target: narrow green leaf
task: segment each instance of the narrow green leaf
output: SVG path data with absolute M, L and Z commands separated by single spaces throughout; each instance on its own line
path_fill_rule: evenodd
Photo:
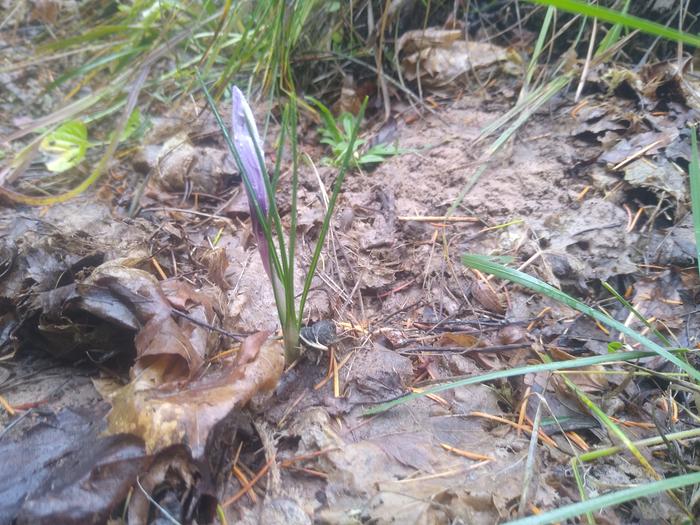
M 565 506 L 551 511 L 508 522 L 508 525 L 541 525 L 559 522 L 587 513 L 592 512 L 629 501 L 671 490 L 700 483 L 700 473 L 686 474 L 658 481 L 642 484 L 577 503 Z
M 581 501 L 586 501 L 588 498 L 585 488 L 583 477 L 581 474 L 579 464 L 580 466 L 580 461 L 578 457 L 574 457 L 571 462 L 571 466 L 579 493 Z M 589 525 L 595 525 L 595 521 L 592 514 L 589 510 L 586 514 L 586 518 Z
M 606 427 L 611 435 L 616 436 L 619 441 L 628 449 L 646 471 L 650 475 L 657 477 L 656 473 L 650 463 L 641 453 L 637 447 L 611 418 L 590 398 L 572 381 L 568 377 L 564 376 L 562 378 L 564 382 L 578 397 L 580 402 L 595 416 L 598 421 Z M 549 357 L 545 355 L 545 360 L 551 362 Z
M 40 53 L 47 51 L 60 50 L 65 49 L 74 45 L 97 40 L 103 37 L 118 34 L 122 36 L 128 35 L 132 28 L 127 25 L 103 25 L 90 30 L 80 35 L 59 40 L 40 47 L 36 50 Z
M 371 415 L 383 412 L 397 406 L 426 395 L 433 394 L 465 386 L 484 383 L 489 381 L 528 374 L 560 370 L 566 370 L 617 362 L 631 361 L 655 355 L 654 352 L 631 351 L 612 354 L 579 358 L 572 360 L 540 364 L 508 369 L 500 370 L 431 387 L 420 392 L 411 393 L 375 406 L 367 410 L 363 415 Z
M 527 93 L 542 52 L 547 35 L 553 18 L 556 12 L 556 9 L 550 6 L 547 10 L 544 20 L 540 29 L 533 53 L 527 68 L 526 74 L 521 91 L 521 97 Z
M 61 75 L 52 82 L 46 87 L 45 91 L 49 92 L 66 81 L 77 76 L 84 76 L 89 72 L 110 63 L 126 57 L 128 58 L 136 55 L 146 50 L 146 47 L 131 47 L 129 46 L 125 48 L 108 55 L 100 57 L 77 68 L 72 69 Z
M 476 255 L 463 255 L 462 262 L 469 267 L 514 282 L 569 306 L 626 335 L 674 364 L 686 372 L 696 381 L 700 382 L 700 372 L 687 362 L 674 355 L 667 350 L 632 329 L 553 287 L 525 273 L 502 266 L 493 262 L 487 257 Z
M 691 46 L 700 47 L 700 37 L 686 32 L 675 30 L 655 22 L 624 13 L 611 9 L 577 0 L 528 0 L 529 2 L 553 6 L 562 10 L 581 15 L 593 17 L 597 19 L 641 31 L 655 36 L 674 41 L 682 42 Z
M 610 29 L 605 36 L 600 42 L 596 50 L 595 56 L 601 56 L 614 46 L 619 41 L 622 30 L 622 25 L 618 24 L 614 24 Z M 630 0 L 627 0 L 623 6 L 621 13 L 621 15 L 626 16 L 629 8 Z
M 344 138 L 342 133 L 339 129 L 333 116 L 329 109 L 321 102 L 315 98 L 310 96 L 306 98 L 315 105 L 319 111 L 322 121 L 323 119 L 324 126 L 321 131 L 322 135 L 326 136 L 336 142 L 340 142 Z
M 691 159 L 689 168 L 689 172 L 691 195 L 691 203 L 696 245 L 696 257 L 699 271 L 700 273 L 700 153 L 698 149 L 697 132 L 696 127 L 691 127 Z
M 671 346 L 671 342 L 661 333 L 655 328 L 651 324 L 638 310 L 608 283 L 604 281 L 600 282 L 606 290 L 610 293 L 626 308 L 631 312 L 667 346 Z
M 386 159 L 387 155 L 382 155 L 370 153 L 366 153 L 361 155 L 357 162 L 360 164 L 374 164 L 383 162 Z
M 299 322 L 301 322 L 305 304 L 316 269 L 327 233 L 330 227 L 330 223 L 335 206 L 343 181 L 351 163 L 354 149 L 361 122 L 362 122 L 367 104 L 368 98 L 365 97 L 348 139 L 348 144 L 341 163 L 339 172 L 334 183 L 333 190 L 323 222 L 305 281 L 304 286 L 300 300 L 299 313 Z

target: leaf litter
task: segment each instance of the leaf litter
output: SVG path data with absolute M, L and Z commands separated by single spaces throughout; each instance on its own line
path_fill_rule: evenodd
M 697 345 L 694 314 L 698 277 L 683 268 L 695 260 L 683 170 L 689 158 L 683 126 L 696 114 L 695 86 L 658 67 L 651 73 L 604 76 L 579 112 L 567 95 L 537 114 L 460 203 L 460 223 L 442 218 L 469 178 L 478 154 L 472 145 L 482 127 L 507 110 L 500 94 L 464 93 L 447 108 L 414 123 L 398 117 L 393 133 L 407 153 L 388 159 L 371 171 L 356 170 L 346 182 L 334 231 L 313 289 L 310 321 L 334 319 L 336 335 L 283 372 L 283 349 L 271 333 L 277 328 L 274 301 L 259 258 L 251 254 L 252 234 L 238 176 L 207 112 L 179 119 L 192 125 L 185 134 L 170 115 L 150 133 L 132 171 L 149 174 L 136 219 L 127 218 L 127 200 L 83 198 L 46 210 L 26 209 L 3 216 L 2 344 L 11 364 L 0 393 L 22 412 L 22 421 L 3 414 L 2 457 L 35 456 L 33 461 L 3 465 L 23 484 L 4 485 L 2 519 L 20 522 L 103 522 L 105 516 L 123 515 L 126 492 L 134 488 L 126 514 L 136 524 L 163 515 L 152 500 L 184 522 L 210 522 L 216 501 L 223 503 L 230 522 L 253 523 L 452 523 L 492 523 L 513 517 L 523 493 L 530 437 L 518 418 L 534 420 L 538 402 L 545 406 L 544 438 L 553 439 L 538 456 L 535 481 L 526 497 L 531 508 L 548 508 L 579 499 L 568 466 L 577 436 L 596 446 L 616 443 L 560 382 L 544 375 L 472 386 L 422 398 L 381 415 L 364 418 L 366 407 L 450 379 L 532 362 L 534 351 L 550 351 L 563 360 L 583 351 L 605 352 L 618 338 L 564 307 L 468 273 L 457 261 L 463 251 L 512 255 L 531 272 L 576 293 L 596 297 L 598 280 L 613 281 L 643 316 L 684 345 Z M 581 389 L 605 401 L 610 416 L 674 428 L 681 423 L 657 383 L 591 367 L 571 378 Z M 470 77 L 472 65 L 449 60 L 458 39 L 439 33 L 403 35 L 405 72 L 421 60 L 424 86 L 440 91 L 450 79 Z M 304 167 L 300 197 L 301 254 L 308 259 L 322 213 L 315 172 Z M 648 479 L 642 469 L 616 456 L 591 467 L 587 482 L 594 491 L 610 483 L 629 484 Z M 21 378 L 42 364 L 59 379 L 23 392 Z M 634 507 L 633 516 L 670 520 L 677 510 L 661 497 L 661 505 Z M 60 386 L 81 365 L 97 390 Z M 632 440 L 654 434 L 644 425 L 629 427 Z M 494 56 L 485 67 L 509 59 L 502 49 L 488 49 Z M 328 188 L 335 171 L 321 167 L 319 177 Z M 36 349 L 62 361 L 36 359 Z M 660 364 L 650 359 L 640 365 L 653 370 Z M 629 315 L 607 302 L 614 316 Z M 262 471 L 267 482 L 248 483 Z

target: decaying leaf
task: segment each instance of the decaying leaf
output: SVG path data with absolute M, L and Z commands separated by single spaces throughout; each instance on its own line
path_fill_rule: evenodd
M 194 346 L 178 323 L 173 319 L 171 307 L 157 280 L 150 274 L 142 270 L 123 266 L 124 261 L 111 261 L 95 269 L 85 283 L 109 290 L 111 294 L 129 306 L 130 310 L 135 312 L 142 327 L 136 335 L 134 341 L 137 353 L 137 358 L 132 371 L 132 377 L 140 376 L 143 380 L 143 371 L 149 369 L 149 379 L 157 384 L 191 377 L 198 371 L 206 355 L 207 349 L 205 345 Z
M 211 429 L 235 410 L 242 407 L 256 394 L 271 391 L 276 385 L 283 370 L 284 362 L 284 352 L 281 342 L 269 339 L 269 333 L 261 332 L 245 339 L 236 359 L 221 359 L 218 368 L 212 367 L 191 381 L 172 382 L 158 386 L 138 377 L 111 397 L 112 409 L 108 416 L 108 429 L 111 434 L 126 432 L 142 437 L 149 453 L 174 444 L 187 444 L 195 458 L 202 456 Z M 150 376 L 149 368 L 142 370 L 145 376 Z
M 597 278 L 606 280 L 615 275 L 635 273 L 637 268 L 625 248 L 634 244 L 637 234 L 626 232 L 627 216 L 623 209 L 607 200 L 592 198 L 585 200 L 577 209 L 566 209 L 552 214 L 545 219 L 541 237 L 548 247 L 545 258 L 555 277 L 560 280 L 561 284 L 574 285 L 584 288 L 582 284 L 588 279 Z
M 664 160 L 657 162 L 653 162 L 644 158 L 635 161 L 625 167 L 625 181 L 634 186 L 648 188 L 654 191 L 660 195 L 666 194 L 677 201 L 686 202 L 688 189 L 687 186 L 686 176 L 681 169 L 674 164 Z
M 103 524 L 124 498 L 147 461 L 142 441 L 135 436 L 119 435 L 99 437 L 99 433 L 104 424 L 101 413 L 63 409 L 57 413 L 40 416 L 36 424 L 23 432 L 22 439 L 10 440 L 7 436 L 0 446 L 0 453 L 4 459 L 0 462 L 0 523 L 45 524 L 68 523 Z
M 489 43 L 462 40 L 462 32 L 458 30 L 445 30 L 437 28 L 429 28 L 424 30 L 409 31 L 403 34 L 397 43 L 396 54 L 402 53 L 401 66 L 407 80 L 420 80 L 421 84 L 429 88 L 454 87 L 464 87 L 473 77 L 474 71 L 490 66 L 508 63 L 509 57 L 506 49 Z
M 473 297 L 488 311 L 498 314 L 503 314 L 505 309 L 500 299 L 494 289 L 492 285 L 483 281 L 479 280 L 473 282 L 470 290 Z
M 181 523 L 192 523 L 195 511 L 198 517 L 204 518 L 206 523 L 215 515 L 216 499 L 216 490 L 212 487 L 209 472 L 202 472 L 201 463 L 193 461 L 186 447 L 179 445 L 174 445 L 163 450 L 152 459 L 147 471 L 140 476 L 137 490 L 133 490 L 128 509 L 128 523 L 140 524 L 164 521 L 166 519 L 161 510 L 165 506 L 167 512 Z M 159 508 L 153 509 L 149 498 L 158 498 Z M 155 512 L 155 519 L 148 517 Z

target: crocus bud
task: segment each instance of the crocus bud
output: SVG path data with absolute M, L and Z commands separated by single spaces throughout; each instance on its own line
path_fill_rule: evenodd
M 265 220 L 267 220 L 269 211 L 269 202 L 263 172 L 256 151 L 257 147 L 262 154 L 262 145 L 251 109 L 244 95 L 237 86 L 233 86 L 231 90 L 232 102 L 232 117 L 231 126 L 233 142 L 242 163 L 242 177 L 247 178 L 252 194 L 245 185 L 250 211 L 252 227 L 257 241 L 259 253 L 268 276 L 274 282 L 270 267 L 269 250 L 263 227 L 255 207 L 256 201 Z

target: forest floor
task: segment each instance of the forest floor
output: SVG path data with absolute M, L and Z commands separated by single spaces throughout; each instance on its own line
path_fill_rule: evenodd
M 308 323 L 331 319 L 339 336 L 326 351 L 308 348 L 267 395 L 257 395 L 245 410 L 232 406 L 203 436 L 197 475 L 174 452 L 140 479 L 155 490 L 178 468 L 191 474 L 195 502 L 209 495 L 222 502 L 228 523 L 458 523 L 491 524 L 580 500 L 570 461 L 585 451 L 619 444 L 553 374 L 535 374 L 465 386 L 417 398 L 369 417 L 367 409 L 431 385 L 538 362 L 542 353 L 561 359 L 606 354 L 621 337 L 564 305 L 465 268 L 460 257 L 467 253 L 512 257 L 512 265 L 593 304 L 640 331 L 645 327 L 600 287 L 607 281 L 681 346 L 695 347 L 698 341 L 695 252 L 686 173 L 690 151 L 687 123 L 698 118 L 697 108 L 678 95 L 683 90 L 678 76 L 657 74 L 655 92 L 646 89 L 652 81 L 639 78 L 607 90 L 601 81 L 576 102 L 565 92 L 535 113 L 489 164 L 452 215 L 445 215 L 480 166 L 479 132 L 513 106 L 515 94 L 509 77 L 426 103 L 432 108 L 418 115 L 408 104 L 391 118 L 392 135 L 403 151 L 371 169 L 353 170 L 346 177 L 306 313 Z M 105 415 L 134 363 L 134 349 L 148 337 L 152 357 L 183 335 L 218 351 L 203 358 L 213 370 L 219 354 L 238 345 L 229 335 L 278 330 L 274 299 L 251 234 L 247 202 L 214 120 L 204 107 L 189 104 L 156 116 L 139 149 L 121 157 L 95 189 L 63 204 L 46 207 L 7 207 L 2 210 L 3 345 L 11 339 L 18 349 L 0 360 L 0 394 L 9 408 L 0 413 L 0 475 L 0 522 L 55 520 L 91 506 L 77 487 L 100 459 L 126 454 L 143 462 L 114 469 L 93 485 L 113 509 L 122 509 L 127 486 L 105 478 L 125 479 L 146 465 L 132 440 L 104 443 Z M 690 428 L 687 405 L 693 402 L 645 371 L 674 371 L 650 357 L 632 367 L 588 367 L 566 376 L 601 405 L 633 441 Z M 300 134 L 300 148 L 314 163 L 302 162 L 298 212 L 298 267 L 307 267 L 325 210 L 319 183 L 329 192 L 337 170 L 321 164 L 324 149 L 310 124 Z M 655 478 L 628 453 L 621 452 L 583 465 L 583 484 L 589 496 Z M 599 512 L 597 523 L 656 523 L 674 521 L 682 512 L 668 494 Z M 174 336 L 162 326 L 147 337 L 140 315 L 121 308 L 147 287 L 181 313 L 170 317 L 181 332 Z M 672 472 L 698 454 L 691 443 L 643 450 L 657 474 Z M 215 401 L 189 389 L 181 418 L 202 425 L 195 414 Z M 289 226 L 289 170 L 283 170 L 278 197 L 285 227 Z M 47 498 L 57 471 L 46 466 L 59 465 L 63 502 Z M 168 509 L 183 507 L 182 489 L 175 504 L 163 496 L 158 501 Z M 138 428 L 138 408 L 130 407 L 124 415 Z M 274 162 L 273 140 L 265 141 L 269 162 Z M 534 420 L 541 429 L 539 443 L 531 439 Z M 192 480 L 208 478 L 209 488 Z

